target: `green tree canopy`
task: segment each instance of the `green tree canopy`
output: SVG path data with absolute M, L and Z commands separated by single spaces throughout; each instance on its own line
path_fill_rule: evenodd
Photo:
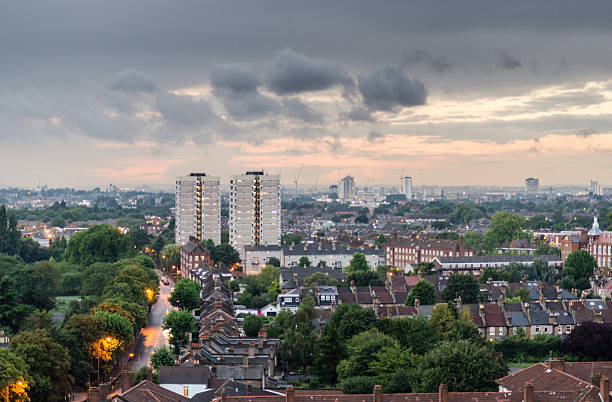
M 367 375 L 374 376 L 379 374 L 370 369 L 371 362 L 376 360 L 376 354 L 385 348 L 392 348 L 397 350 L 400 347 L 396 340 L 389 336 L 382 333 L 375 329 L 366 331 L 354 336 L 347 344 L 347 359 L 342 360 L 337 367 L 338 379 L 341 381 L 346 378 L 361 375 Z
M 496 213 L 492 218 L 489 231 L 485 235 L 485 240 L 489 241 L 497 247 L 502 246 L 505 242 L 510 242 L 515 239 L 528 239 L 529 235 L 523 231 L 523 228 L 525 220 L 519 215 L 510 213 L 505 211 L 501 211 Z
M 454 301 L 457 297 L 461 296 L 463 303 L 476 303 L 479 298 L 479 283 L 469 274 L 451 274 L 446 287 L 442 292 L 442 297 L 447 301 Z
M 0 397 L 6 400 L 24 402 L 30 400 L 27 394 L 28 387 L 35 385 L 33 380 L 28 371 L 28 367 L 22 358 L 9 350 L 4 348 L 0 348 Z M 18 382 L 25 382 L 25 388 L 18 386 Z
M 181 347 L 185 346 L 188 340 L 187 334 L 196 330 L 195 319 L 193 315 L 189 311 L 184 310 L 172 311 L 163 319 L 163 329 L 170 329 L 171 339 L 171 343 L 175 350 L 175 354 L 179 354 Z
M 496 391 L 498 387 L 494 380 L 507 374 L 507 368 L 502 358 L 498 355 L 487 345 L 482 346 L 466 340 L 444 341 L 424 355 L 421 367 L 421 382 L 417 389 L 421 392 L 437 392 L 440 383 L 447 384 L 449 392 L 473 392 Z
M 157 370 L 163 366 L 176 366 L 176 357 L 173 352 L 169 347 L 163 346 L 155 350 L 151 356 L 151 364 L 153 368 Z
M 370 270 L 369 266 L 366 259 L 365 255 L 361 253 L 355 253 L 352 258 L 348 267 L 346 267 L 346 273 L 350 273 L 358 271 L 366 271 Z
M 168 300 L 174 306 L 182 310 L 186 310 L 190 311 L 200 307 L 201 300 L 200 295 L 202 287 L 200 284 L 190 279 L 185 278 L 181 278 L 174 288 Z
M 311 262 L 306 255 L 299 258 L 298 265 L 300 267 L 309 267 L 311 266 Z
M 127 236 L 121 234 L 119 230 L 107 224 L 102 224 L 93 226 L 84 232 L 80 232 L 71 237 L 66 252 L 66 257 L 69 262 L 86 266 L 98 262 L 114 262 L 118 260 L 128 252 L 130 246 Z
M 243 325 L 243 329 L 245 333 L 248 337 L 256 337 L 261 329 L 263 325 L 263 318 L 257 315 L 249 314 L 244 318 Z
M 578 250 L 569 254 L 564 264 L 562 272 L 562 278 L 559 284 L 566 289 L 577 289 L 581 291 L 590 288 L 589 280 L 597 266 L 597 263 L 594 257 L 590 255 L 588 251 L 584 250 Z
M 414 305 L 415 299 L 419 299 L 421 305 L 427 305 L 434 304 L 436 301 L 435 287 L 429 281 L 425 280 L 419 280 L 411 289 L 406 299 L 405 304 L 408 305 Z

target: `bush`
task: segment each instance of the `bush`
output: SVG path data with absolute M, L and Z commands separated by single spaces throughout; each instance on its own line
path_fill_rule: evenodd
M 362 376 L 355 376 L 353 377 L 349 377 L 342 381 L 341 386 L 342 389 L 345 394 L 371 394 L 376 383 L 376 379 L 374 377 Z
M 538 362 L 547 358 L 552 350 L 553 356 L 561 356 L 561 345 L 562 341 L 559 337 L 551 335 L 539 335 L 530 339 L 523 336 L 511 336 L 499 342 L 494 342 L 494 347 L 496 351 L 501 353 L 506 361 L 525 362 Z

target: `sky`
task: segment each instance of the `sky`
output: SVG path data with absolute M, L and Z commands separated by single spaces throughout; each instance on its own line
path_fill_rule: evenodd
M 307 1 L 161 0 L 55 1 L 7 0 L 0 14 L 0 186 L 30 186 L 38 182 L 54 187 L 141 184 L 172 187 L 176 176 L 196 171 L 219 176 L 226 183 L 231 175 L 254 169 L 281 175 L 283 183 L 290 185 L 299 173 L 299 184 L 330 185 L 346 174 L 354 175 L 357 185 L 398 184 L 401 175 L 412 176 L 415 185 L 523 185 L 525 177 L 539 177 L 541 185 L 585 184 L 591 179 L 612 183 L 612 1 L 407 1 L 311 0 Z

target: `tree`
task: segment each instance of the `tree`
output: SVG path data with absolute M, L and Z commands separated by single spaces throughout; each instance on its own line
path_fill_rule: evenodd
M 277 279 L 268 286 L 267 291 L 267 297 L 269 302 L 272 303 L 276 303 L 278 295 L 282 293 L 282 289 Z
M 479 283 L 469 274 L 451 274 L 446 287 L 442 292 L 442 297 L 447 301 L 453 301 L 460 295 L 462 300 L 465 303 L 476 303 L 479 298 Z
M 498 387 L 494 380 L 507 374 L 507 368 L 502 358 L 487 345 L 482 346 L 466 340 L 444 341 L 424 355 L 421 367 L 421 382 L 418 387 L 418 392 L 437 392 L 440 383 L 447 384 L 449 392 L 473 392 L 496 391 Z M 465 362 L 469 362 L 467 368 Z
M 200 307 L 201 299 L 200 294 L 202 287 L 200 284 L 190 279 L 185 278 L 181 278 L 174 288 L 168 300 L 174 306 L 182 310 L 186 310 L 190 311 Z
M 368 224 L 369 222 L 368 216 L 361 214 L 355 218 L 355 223 L 358 224 Z
M 243 325 L 243 329 L 245 333 L 248 337 L 256 337 L 261 329 L 263 325 L 263 321 L 262 317 L 253 314 L 249 314 L 244 318 Z
M 135 227 L 130 229 L 128 233 L 128 238 L 130 247 L 137 250 L 142 250 L 146 246 L 150 244 L 153 238 L 153 237 L 144 230 L 138 227 Z
M 279 347 L 279 354 L 281 359 L 290 370 L 300 369 L 305 371 L 309 369 L 312 365 L 315 349 L 315 342 L 317 338 L 312 322 L 315 317 L 315 312 L 314 307 L 315 303 L 313 295 L 306 295 L 302 301 L 296 313 L 292 315 L 284 332 L 282 341 Z
M 162 264 L 167 270 L 173 266 L 180 267 L 180 246 L 173 244 L 166 244 L 162 250 Z
M 270 257 L 268 260 L 268 264 L 276 267 L 280 267 L 281 263 L 279 259 L 276 257 Z
M 554 283 L 556 278 L 556 271 L 554 267 L 548 265 L 548 262 L 545 260 L 540 258 L 536 258 L 533 263 L 530 270 L 528 272 L 527 279 L 550 283 Z
M 293 244 L 297 245 L 301 243 L 302 241 L 302 235 L 298 234 L 283 234 L 281 238 L 281 243 L 284 245 L 289 245 Z
M 67 246 L 67 240 L 63 235 L 53 241 L 51 241 L 49 247 L 49 251 L 51 255 L 56 261 L 60 261 L 63 259 Z
M 536 255 L 552 255 L 561 256 L 561 252 L 559 248 L 553 247 L 548 244 L 549 243 L 543 242 L 537 247 L 537 248 L 535 252 L 533 253 Z
M 391 348 L 398 349 L 399 345 L 396 340 L 389 336 L 381 333 L 377 329 L 366 331 L 354 336 L 347 344 L 347 359 L 341 361 L 337 367 L 338 379 L 342 380 L 346 378 L 361 375 L 367 375 L 374 376 L 378 373 L 370 369 L 370 363 L 375 360 L 375 355 L 385 348 Z
M 42 310 L 34 310 L 25 320 L 22 330 L 29 331 L 33 331 L 41 329 L 49 330 L 53 325 L 52 316 L 49 311 Z
M 20 279 L 16 283 L 19 296 L 23 303 L 33 305 L 40 309 L 51 310 L 55 305 L 55 296 L 57 296 L 59 288 L 59 271 L 55 265 L 48 261 L 41 261 L 31 265 L 19 268 L 15 276 Z
M 14 280 L 7 276 L 0 278 L 0 328 L 9 327 L 12 332 L 17 332 L 25 316 L 23 307 L 18 302 Z
M 63 401 L 70 392 L 73 379 L 69 374 L 70 368 L 70 358 L 67 349 L 52 340 L 48 332 L 43 329 L 38 329 L 33 332 L 22 332 L 11 341 L 10 347 L 13 352 L 24 360 L 28 367 L 28 371 L 34 380 L 30 395 L 32 401 Z
M 366 271 L 370 270 L 369 266 L 366 259 L 365 255 L 361 253 L 355 253 L 350 261 L 349 265 L 346 270 L 347 273 L 355 272 L 356 271 Z
M 317 272 L 307 277 L 304 281 L 304 286 L 306 287 L 313 288 L 317 286 L 336 286 L 340 283 L 335 279 L 330 277 L 327 273 Z
M 416 299 L 418 298 L 422 305 L 427 305 L 434 304 L 436 301 L 435 287 L 429 281 L 425 280 L 419 280 L 411 289 L 406 299 L 405 304 L 410 306 L 414 305 Z
M 30 400 L 27 393 L 29 389 L 30 385 L 34 385 L 33 381 L 28 372 L 28 367 L 22 358 L 5 348 L 0 348 L 0 397 L 5 400 L 24 402 Z
M 398 341 L 403 348 L 409 349 L 414 353 L 421 355 L 431 349 L 439 340 L 438 334 L 434 331 L 432 331 L 427 318 L 421 315 L 410 317 L 404 317 L 397 319 L 392 319 L 388 318 L 382 319 L 376 322 L 377 328 L 382 332 L 391 336 Z
M 378 384 L 376 378 L 368 376 L 352 376 L 354 377 L 349 377 L 343 380 L 340 385 L 344 394 L 368 394 L 372 393 L 374 386 Z
M 163 346 L 156 349 L 151 356 L 151 364 L 153 368 L 157 370 L 163 366 L 176 366 L 176 358 L 173 351 L 169 347 Z
M 609 347 L 612 345 L 612 326 L 606 324 L 590 322 L 585 322 L 576 327 L 563 341 L 562 346 L 562 351 L 577 357 L 583 360 L 603 360 L 608 361 L 612 360 L 612 348 Z
M 367 271 L 360 270 L 351 272 L 347 277 L 347 282 L 352 283 L 356 286 L 380 286 L 384 285 L 377 273 L 368 269 Z
M 507 242 L 510 242 L 515 239 L 528 239 L 529 235 L 523 231 L 523 227 L 525 220 L 519 215 L 510 213 L 505 211 L 501 211 L 496 213 L 492 218 L 489 231 L 485 235 L 485 240 L 490 241 L 493 245 L 498 247 Z
M 99 310 L 94 313 L 93 316 L 101 319 L 105 322 L 106 330 L 121 342 L 120 349 L 124 350 L 134 342 L 134 329 L 129 319 L 124 316 L 115 313 Z
M 215 263 L 221 263 L 227 266 L 230 266 L 240 261 L 240 256 L 238 252 L 228 243 L 224 243 L 214 247 L 211 251 L 211 257 Z
M 181 310 L 177 311 L 171 311 L 164 319 L 162 328 L 170 330 L 171 338 L 171 343 L 175 350 L 175 354 L 179 355 L 181 347 L 187 343 L 188 339 L 186 334 L 196 330 L 195 319 L 193 315 L 188 311 Z
M 298 262 L 298 266 L 301 267 L 310 267 L 311 265 L 311 263 L 307 256 L 301 256 Z
M 380 248 L 382 248 L 387 241 L 386 236 L 385 238 L 384 234 L 379 234 L 381 235 L 377 235 L 374 242 L 374 245 Z
M 405 349 L 398 345 L 388 347 L 384 347 L 374 355 L 374 360 L 370 362 L 369 367 L 370 373 L 374 373 L 377 379 L 377 384 L 381 385 L 384 393 L 395 393 L 399 392 L 406 393 L 411 392 L 418 382 L 418 367 L 420 363 L 421 357 L 417 355 L 412 354 L 409 349 Z
M 86 266 L 96 262 L 115 262 L 128 252 L 129 248 L 129 242 L 127 236 L 123 235 L 118 229 L 106 224 L 102 224 L 93 226 L 84 232 L 80 232 L 71 237 L 66 252 L 66 257 L 69 262 Z
M 9 236 L 8 233 L 8 225 L 7 214 L 5 205 L 0 205 L 0 253 L 6 253 L 8 249 Z
M 597 267 L 597 263 L 594 257 L 590 255 L 588 251 L 584 250 L 578 250 L 569 254 L 564 264 L 562 272 L 562 278 L 559 284 L 566 289 L 577 289 L 581 291 L 590 288 L 589 278 L 593 275 L 593 270 Z
M 21 233 L 18 227 L 18 222 L 16 214 L 13 211 L 8 217 L 8 222 L 7 243 L 6 252 L 10 255 L 18 255 L 21 250 Z

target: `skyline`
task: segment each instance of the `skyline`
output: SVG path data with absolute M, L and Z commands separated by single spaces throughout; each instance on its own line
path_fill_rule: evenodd
M 254 168 L 281 174 L 282 182 L 288 186 L 304 163 L 299 183 L 329 185 L 346 174 L 356 177 L 357 184 L 391 183 L 402 174 L 413 177 L 416 185 L 460 186 L 465 185 L 523 186 L 526 177 L 538 177 L 542 187 L 559 184 L 587 185 L 591 179 L 604 184 L 612 172 L 612 47 L 609 22 L 612 5 L 604 1 L 580 5 L 569 1 L 521 2 L 492 5 L 484 1 L 385 3 L 384 7 L 366 2 L 260 2 L 183 2 L 181 8 L 158 1 L 107 2 L 102 5 L 60 0 L 51 5 L 24 1 L 8 3 L 0 18 L 0 164 L 2 185 L 25 186 L 41 181 L 51 187 L 174 183 L 175 177 L 197 170 L 225 178 Z

